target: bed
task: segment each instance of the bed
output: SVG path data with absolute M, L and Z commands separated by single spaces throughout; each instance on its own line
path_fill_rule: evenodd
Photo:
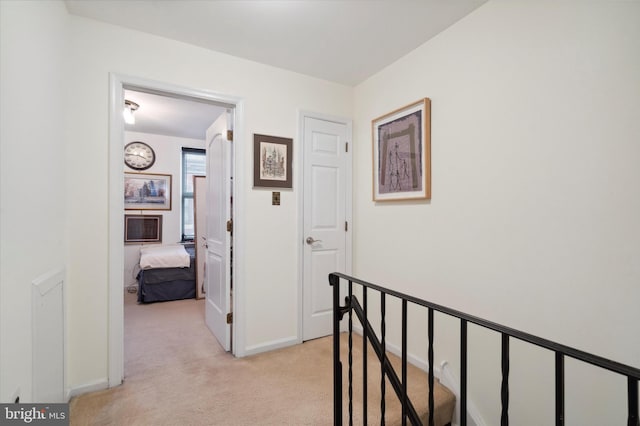
M 142 246 L 140 256 L 140 271 L 137 276 L 138 284 L 138 303 L 147 303 L 195 298 L 196 292 L 195 246 L 191 244 L 175 244 L 173 245 L 164 245 Z

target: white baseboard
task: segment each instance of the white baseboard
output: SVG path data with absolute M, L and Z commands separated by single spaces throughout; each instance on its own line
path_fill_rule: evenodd
M 459 380 L 452 371 L 447 361 L 443 361 L 438 369 L 434 364 L 434 377 L 438 379 L 440 383 L 453 392 L 456 397 L 456 405 L 452 425 L 455 426 L 459 425 L 460 413 L 460 395 Z M 487 426 L 479 411 L 473 402 L 467 396 L 467 411 L 468 415 L 467 422 L 468 426 Z M 426 372 L 428 372 L 428 361 L 410 353 L 406 355 L 408 362 Z M 399 357 L 403 355 L 400 347 L 387 342 L 386 346 L 388 351 Z M 363 330 L 361 326 L 354 324 L 353 331 L 361 336 L 363 335 Z
M 460 381 L 451 370 L 447 361 L 443 361 L 440 368 L 441 374 L 441 383 L 454 393 L 456 397 L 456 404 L 453 422 L 451 423 L 455 426 L 459 424 L 460 420 L 460 389 L 459 385 Z M 467 397 L 467 424 L 470 426 L 486 426 L 486 425 L 479 411 L 473 402 Z
M 300 339 L 296 336 L 289 337 L 255 345 L 246 347 L 245 351 L 243 356 L 248 356 L 260 353 L 274 350 L 287 347 L 301 343 L 302 343 Z
M 408 352 L 407 357 L 407 361 L 411 364 L 417 367 L 426 372 L 428 372 L 428 361 Z M 402 357 L 402 352 L 400 347 L 396 345 L 386 342 L 386 349 L 393 354 L 399 357 Z M 353 331 L 361 336 L 363 335 L 363 330 L 361 326 L 356 326 L 354 323 Z M 441 378 L 441 372 L 438 367 L 434 366 L 434 377 L 440 380 Z
M 67 393 L 66 398 L 69 402 L 73 397 L 81 395 L 86 393 L 104 390 L 108 388 L 108 381 L 105 377 L 105 379 L 101 380 L 91 383 L 71 388 L 67 389 Z
M 429 370 L 428 365 L 428 361 L 408 352 L 407 357 L 407 361 L 411 364 L 417 367 L 426 372 L 430 371 Z M 387 350 L 398 357 L 402 357 L 402 351 L 400 347 L 393 344 L 387 342 L 386 345 Z M 438 367 L 434 365 L 433 373 L 435 378 L 441 381 L 441 371 Z

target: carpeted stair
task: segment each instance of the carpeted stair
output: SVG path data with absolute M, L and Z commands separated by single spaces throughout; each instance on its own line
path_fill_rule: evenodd
M 367 351 L 367 424 L 381 424 L 381 379 L 381 372 L 379 360 L 370 344 Z M 407 368 L 407 393 L 423 424 L 428 425 L 429 414 L 428 405 L 428 376 L 426 372 L 408 363 Z M 353 425 L 364 425 L 363 406 L 363 375 L 362 371 L 363 359 L 362 337 L 353 333 Z M 451 423 L 455 405 L 455 395 L 435 378 L 434 383 L 434 422 L 436 426 L 443 426 Z M 402 425 L 402 407 L 391 384 L 387 378 L 385 382 L 385 425 Z M 343 367 L 343 424 L 348 424 L 349 409 L 348 400 L 348 335 L 344 332 L 341 336 L 341 360 Z M 402 378 L 401 359 L 393 354 L 386 352 L 398 377 Z M 411 424 L 408 419 L 406 424 Z

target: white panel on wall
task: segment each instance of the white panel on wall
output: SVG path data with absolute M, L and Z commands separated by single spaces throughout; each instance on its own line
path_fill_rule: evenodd
M 58 403 L 65 402 L 65 396 L 64 367 L 65 363 L 64 344 L 65 340 L 64 301 L 64 269 L 59 269 L 37 278 L 32 283 L 32 325 L 33 347 L 33 402 L 42 403 Z

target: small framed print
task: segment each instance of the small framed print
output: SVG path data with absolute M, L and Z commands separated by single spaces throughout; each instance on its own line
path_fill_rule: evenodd
M 278 137 L 256 134 L 254 134 L 254 188 L 258 187 L 271 188 L 292 188 L 292 147 L 293 139 Z
M 431 168 L 430 137 L 431 125 L 430 121 L 431 103 L 429 98 L 425 98 L 419 101 L 396 110 L 372 120 L 373 168 L 373 201 L 390 201 L 420 199 L 431 199 Z

